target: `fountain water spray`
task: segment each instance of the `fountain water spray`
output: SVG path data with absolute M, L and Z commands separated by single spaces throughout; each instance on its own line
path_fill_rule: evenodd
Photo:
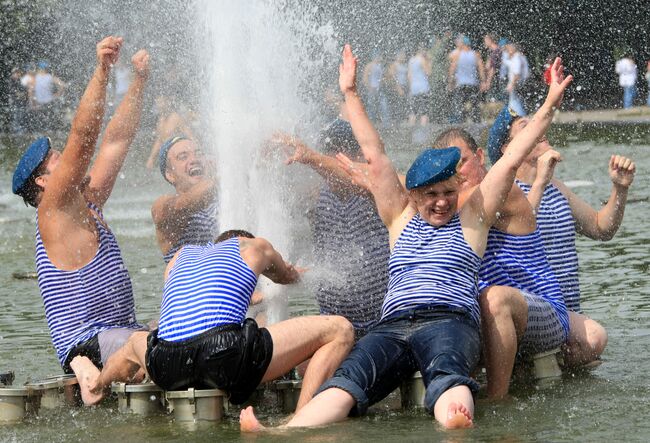
M 303 199 L 296 187 L 300 185 L 290 175 L 267 142 L 274 132 L 281 131 L 292 133 L 313 134 L 320 125 L 321 105 L 317 100 L 322 96 L 322 68 L 328 63 L 331 68 L 337 59 L 336 46 L 331 38 L 331 27 L 318 25 L 305 7 L 278 2 L 240 2 L 200 0 L 197 5 L 198 16 L 197 39 L 203 49 L 200 62 L 206 72 L 202 107 L 207 124 L 206 145 L 214 149 L 220 186 L 219 199 L 220 211 L 219 220 L 221 229 L 245 229 L 269 240 L 286 257 L 294 260 L 292 239 L 307 222 L 295 209 L 295 202 Z M 287 318 L 286 298 L 278 295 L 285 292 L 271 287 L 263 291 L 269 301 L 269 324 Z

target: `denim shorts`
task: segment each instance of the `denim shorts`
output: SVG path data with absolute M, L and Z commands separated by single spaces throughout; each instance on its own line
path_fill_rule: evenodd
M 480 359 L 480 342 L 479 327 L 469 314 L 436 310 L 416 309 L 398 313 L 394 316 L 384 319 L 371 329 L 356 345 L 331 378 L 320 387 L 319 392 L 332 388 L 339 388 L 349 393 L 356 401 L 349 415 L 365 415 L 369 406 L 383 399 L 400 385 L 402 381 L 413 376 L 415 371 L 421 371 L 426 388 L 425 406 L 432 414 L 434 405 L 443 393 L 454 386 L 467 385 L 474 395 L 478 392 L 479 386 L 469 375 Z

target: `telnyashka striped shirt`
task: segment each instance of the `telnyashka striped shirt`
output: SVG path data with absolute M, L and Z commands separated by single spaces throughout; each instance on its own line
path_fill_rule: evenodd
M 537 222 L 551 268 L 559 283 L 563 294 L 566 306 L 571 311 L 580 312 L 579 262 L 575 242 L 576 236 L 575 223 L 568 200 L 553 184 L 548 184 L 544 191 L 540 206 L 537 212 Z M 532 186 L 516 180 L 517 184 L 527 195 Z
M 356 195 L 346 199 L 339 197 L 324 185 L 317 202 L 313 226 L 315 253 L 318 264 L 326 276 L 319 281 L 316 295 L 321 314 L 345 316 L 356 329 L 367 329 L 379 320 L 383 300 L 386 293 L 388 278 L 388 261 L 390 254 L 388 231 L 378 215 L 374 201 L 369 197 Z
M 187 245 L 183 247 L 170 271 L 164 286 L 158 333 L 160 339 L 174 342 L 183 341 L 215 327 L 227 324 L 243 324 L 252 294 L 257 283 L 257 276 L 243 260 L 240 254 L 239 238 L 233 238 L 216 244 L 210 243 L 203 245 Z
M 37 222 L 36 237 L 36 266 L 40 291 L 44 303 L 46 318 L 52 339 L 59 361 L 63 365 L 71 349 L 78 344 L 90 339 L 102 331 L 118 327 L 138 329 L 142 326 L 136 323 L 133 294 L 130 277 L 122 259 L 120 250 L 114 235 L 92 213 L 99 236 L 98 249 L 96 255 L 90 262 L 77 270 L 66 271 L 56 268 L 51 262 L 43 244 Z M 89 207 L 103 220 L 103 215 L 97 207 L 89 203 Z
M 445 225 L 436 228 L 423 220 L 420 214 L 416 214 L 409 222 L 400 235 L 393 249 L 389 263 L 389 284 L 382 310 L 382 319 L 400 311 L 417 308 L 450 308 L 463 310 L 480 326 L 480 314 L 478 302 L 478 275 L 481 259 L 471 248 L 464 238 L 458 213 Z
M 559 284 L 549 265 L 538 228 L 532 234 L 520 235 L 513 235 L 499 231 L 495 229 L 490 229 L 485 252 L 479 273 L 479 290 L 492 286 L 506 286 L 513 287 L 544 299 L 552 305 L 557 314 L 566 334 L 568 334 L 569 326 L 568 314 Z
M 166 264 L 174 257 L 172 256 L 182 247 L 189 244 L 194 245 L 204 245 L 215 240 L 219 232 L 219 228 L 217 218 L 217 204 L 215 203 L 208 207 L 193 214 L 188 218 L 186 223 L 183 227 L 177 240 L 163 257 Z

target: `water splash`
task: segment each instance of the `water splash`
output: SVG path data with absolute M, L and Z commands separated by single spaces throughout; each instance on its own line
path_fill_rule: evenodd
M 320 98 L 324 87 L 322 72 L 325 65 L 333 66 L 338 56 L 331 26 L 321 26 L 314 17 L 315 11 L 305 6 L 283 2 L 233 2 L 201 0 L 197 4 L 198 18 L 197 39 L 203 50 L 200 62 L 206 75 L 202 107 L 209 123 L 206 139 L 215 153 L 220 184 L 220 229 L 246 229 L 269 240 L 286 257 L 291 258 L 294 246 L 292 240 L 307 221 L 296 211 L 296 202 L 302 199 L 299 181 L 289 173 L 266 142 L 276 130 L 306 135 L 313 134 L 322 123 Z M 286 317 L 286 299 L 269 315 L 271 323 Z M 275 299 L 279 291 L 272 287 L 267 290 L 267 298 Z

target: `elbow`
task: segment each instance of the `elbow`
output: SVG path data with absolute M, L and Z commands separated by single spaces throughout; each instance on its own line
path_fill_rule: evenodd
M 606 230 L 600 232 L 597 239 L 601 241 L 609 241 L 613 239 L 615 235 L 616 231 L 614 230 Z

